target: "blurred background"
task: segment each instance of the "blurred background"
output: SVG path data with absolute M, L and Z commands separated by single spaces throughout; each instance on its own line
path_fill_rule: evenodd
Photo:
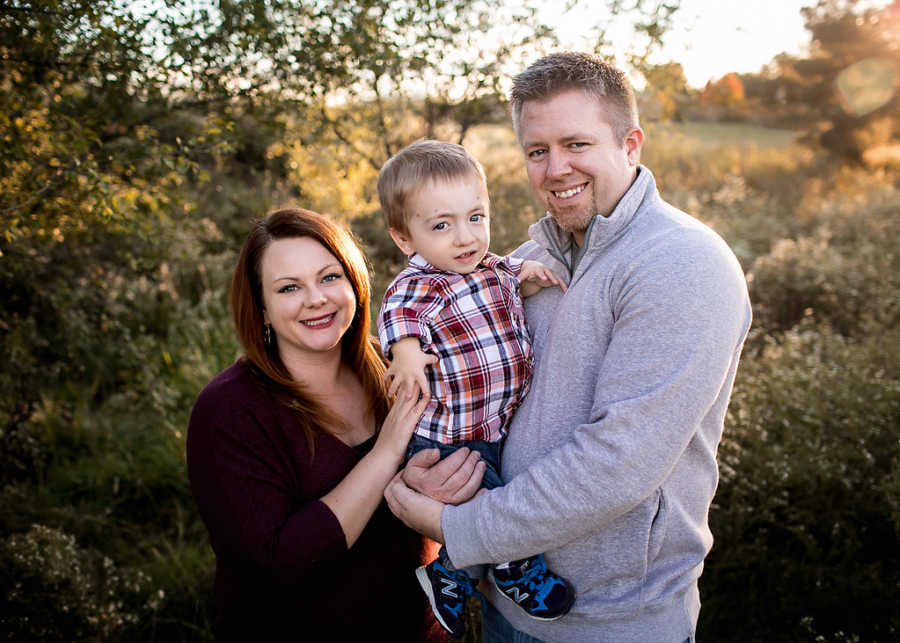
M 494 252 L 506 253 L 527 237 L 527 226 L 541 215 L 531 198 L 505 104 L 510 76 L 544 53 L 570 47 L 609 56 L 629 72 L 637 89 L 647 139 L 642 160 L 654 172 L 664 198 L 715 228 L 734 249 L 747 275 L 756 318 L 743 356 L 719 454 L 722 478 L 710 518 L 716 540 L 701 580 L 700 641 L 891 641 L 900 639 L 900 241 L 900 2 L 853 1 L 537 0 L 144 0 L 3 0 L 0 7 L 0 564 L 0 635 L 15 641 L 210 641 L 213 557 L 190 495 L 184 464 L 185 428 L 193 400 L 204 385 L 239 355 L 226 301 L 229 274 L 252 220 L 279 206 L 295 205 L 329 213 L 352 226 L 372 262 L 376 301 L 403 261 L 386 234 L 374 187 L 378 168 L 397 149 L 423 136 L 462 142 L 484 162 L 490 184 Z

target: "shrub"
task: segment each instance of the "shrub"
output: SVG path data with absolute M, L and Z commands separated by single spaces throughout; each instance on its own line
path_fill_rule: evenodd
M 23 641 L 68 642 L 112 639 L 130 625 L 134 625 L 158 609 L 165 596 L 164 592 L 153 587 L 149 577 L 143 572 L 118 568 L 111 559 L 95 551 L 79 548 L 74 537 L 59 530 L 36 524 L 26 533 L 12 535 L 0 544 L 0 564 L 3 568 L 2 593 L 4 608 L 3 625 L 8 637 Z
M 896 426 L 900 426 L 899 331 L 856 341 L 835 334 L 828 326 L 805 321 L 787 333 L 770 337 L 754 331 L 742 361 L 728 415 L 727 428 L 720 450 L 721 482 L 709 520 L 716 540 L 700 583 L 703 600 L 699 637 L 710 640 L 753 641 L 839 640 L 894 640 L 900 632 L 900 618 L 894 601 L 900 577 L 900 553 L 898 549 L 900 450 Z

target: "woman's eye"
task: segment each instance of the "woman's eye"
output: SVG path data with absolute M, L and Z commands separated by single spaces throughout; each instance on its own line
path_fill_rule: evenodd
M 335 280 L 339 279 L 343 276 L 342 275 L 338 273 L 332 273 L 325 275 L 322 280 L 324 282 L 331 282 Z
M 294 284 L 288 284 L 283 286 L 276 292 L 281 293 L 294 292 L 298 287 Z

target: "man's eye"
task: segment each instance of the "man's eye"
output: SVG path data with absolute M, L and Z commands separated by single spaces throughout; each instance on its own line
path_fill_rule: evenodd
M 542 149 L 536 149 L 538 150 L 533 150 L 528 153 L 529 158 L 536 159 L 543 155 L 546 151 Z

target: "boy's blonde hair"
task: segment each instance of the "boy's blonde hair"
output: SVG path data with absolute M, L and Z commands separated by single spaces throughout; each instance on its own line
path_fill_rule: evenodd
M 379 200 L 389 228 L 408 234 L 407 222 L 410 215 L 406 206 L 409 197 L 430 180 L 451 180 L 476 174 L 486 186 L 486 177 L 482 166 L 463 146 L 453 143 L 426 139 L 422 139 L 408 146 L 389 159 L 380 171 L 377 184 Z

